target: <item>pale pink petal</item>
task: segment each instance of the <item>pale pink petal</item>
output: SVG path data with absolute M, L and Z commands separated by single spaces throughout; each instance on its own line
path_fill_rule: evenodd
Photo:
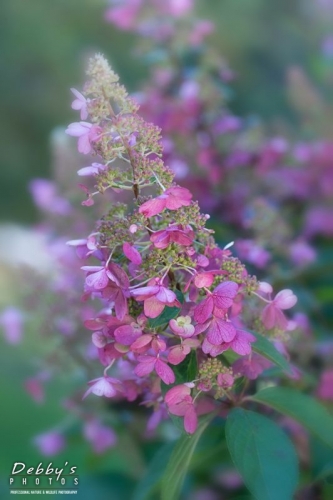
M 194 283 L 197 288 L 210 287 L 212 284 L 214 280 L 214 276 L 212 273 L 206 272 L 204 273 L 199 273 L 195 276 L 194 281 Z
M 92 126 L 92 124 L 85 122 L 81 121 L 83 122 L 76 122 L 69 125 L 66 130 L 66 133 L 71 136 L 78 137 L 88 134 Z
M 90 142 L 89 135 L 87 134 L 83 135 L 81 135 L 78 140 L 78 152 L 82 153 L 83 154 L 89 154 L 92 150 L 91 144 Z
M 150 298 L 145 300 L 144 305 L 144 311 L 145 315 L 149 318 L 155 318 L 159 316 L 163 311 L 166 305 L 162 303 L 154 297 Z
M 141 287 L 134 289 L 131 290 L 131 296 L 133 296 L 139 301 L 144 300 L 151 297 L 155 295 L 159 292 L 159 286 L 156 285 L 154 286 Z
M 165 304 L 170 304 L 174 302 L 177 298 L 174 292 L 173 291 L 161 286 L 159 289 L 158 293 L 156 295 L 156 299 Z
M 106 273 L 105 269 L 103 269 L 99 271 L 91 274 L 86 277 L 86 283 L 89 288 L 92 288 L 96 290 L 100 290 L 104 288 L 108 285 L 109 281 L 108 277 Z
M 288 309 L 292 307 L 296 304 L 297 300 L 297 298 L 290 289 L 286 289 L 279 292 L 274 299 L 274 302 L 276 306 L 280 309 Z

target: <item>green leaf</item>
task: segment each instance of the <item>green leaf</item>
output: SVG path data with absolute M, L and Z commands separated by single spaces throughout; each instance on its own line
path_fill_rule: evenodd
M 329 446 L 333 449 L 333 417 L 324 406 L 312 397 L 301 393 L 294 389 L 281 387 L 270 387 L 260 391 L 249 399 L 266 405 L 296 420 L 311 432 Z
M 312 474 L 314 478 L 314 482 L 318 482 L 323 480 L 327 480 L 332 483 L 333 471 L 333 453 L 332 448 L 329 447 L 321 441 L 316 438 L 311 437 L 310 442 L 310 448 L 311 466 Z
M 167 465 L 165 473 L 162 480 L 161 496 L 161 500 L 177 500 L 179 497 L 185 476 L 189 467 L 191 459 L 199 439 L 213 417 L 211 414 L 201 418 L 196 433 L 190 436 L 186 435 L 179 439 L 174 449 L 170 459 Z
M 134 494 L 132 500 L 154 500 L 159 489 L 161 484 L 161 480 L 165 469 L 165 465 L 167 461 L 168 461 L 175 446 L 175 442 L 171 442 L 166 444 L 158 451 L 149 465 L 147 472 L 142 479 L 137 485 L 135 489 Z
M 173 319 L 177 317 L 181 309 L 177 307 L 170 307 L 166 306 L 162 313 L 157 317 L 155 318 L 150 318 L 148 322 L 149 326 L 154 329 L 164 325 L 168 323 L 171 319 Z M 184 303 L 184 298 L 183 294 L 179 290 L 175 290 L 175 293 L 180 303 Z
M 274 422 L 263 416 L 251 411 L 247 411 L 236 407 L 228 416 L 226 427 L 226 439 L 231 456 L 247 487 L 257 500 L 292 500 L 298 481 L 298 462 L 295 450 L 291 442 L 287 436 Z
M 290 365 L 283 355 L 280 353 L 268 339 L 261 335 L 252 331 L 250 332 L 258 339 L 252 345 L 252 349 L 257 353 L 263 356 L 278 366 L 284 371 L 291 373 L 291 369 Z

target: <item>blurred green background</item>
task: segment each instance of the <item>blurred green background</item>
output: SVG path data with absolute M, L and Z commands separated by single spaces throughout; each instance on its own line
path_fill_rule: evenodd
M 148 66 L 132 54 L 137 38 L 133 35 L 118 31 L 102 19 L 106 4 L 103 0 L 2 0 L 0 10 L 0 61 L 1 67 L 0 90 L 1 107 L 0 120 L 1 153 L 0 158 L 0 221 L 27 224 L 39 220 L 27 189 L 27 183 L 34 177 L 49 177 L 51 172 L 50 134 L 54 128 L 76 120 L 76 115 L 70 108 L 71 99 L 70 87 L 81 88 L 87 56 L 97 51 L 105 54 L 130 91 L 137 91 L 148 76 Z M 213 19 L 217 27 L 213 37 L 215 45 L 227 59 L 236 76 L 230 107 L 239 115 L 258 115 L 266 121 L 268 128 L 277 129 L 280 123 L 288 124 L 291 135 L 299 133 L 303 115 L 296 111 L 287 82 L 290 68 L 300 66 L 324 100 L 332 103 L 333 95 L 333 59 L 321 57 L 321 45 L 324 37 L 333 32 L 332 17 L 317 12 L 315 3 L 299 0 L 281 0 L 275 3 L 264 0 L 197 0 L 197 8 L 202 16 Z M 48 404 L 41 406 L 35 404 L 23 390 L 23 378 L 32 374 L 30 360 L 44 350 L 33 333 L 18 347 L 9 346 L 0 338 L 0 388 L 1 412 L 0 447 L 0 499 L 7 499 L 7 480 L 13 461 L 24 461 L 35 464 L 43 460 L 31 443 L 32 436 L 55 425 L 67 413 L 58 401 L 72 390 L 65 374 L 47 387 Z M 132 464 L 136 463 L 135 470 L 129 472 L 125 444 L 122 457 L 118 450 L 110 452 L 108 462 L 88 461 L 86 444 L 72 442 L 70 449 L 56 458 L 57 464 L 69 459 L 78 466 L 80 476 L 90 475 L 86 487 L 81 489 L 79 498 L 128 498 L 126 488 L 130 488 L 143 469 L 146 459 L 140 450 L 132 452 Z M 0 280 L 0 306 L 10 303 L 21 283 L 15 282 L 10 270 L 2 265 Z M 109 462 L 113 463 L 115 478 L 127 473 L 127 481 L 115 481 L 109 476 L 105 486 L 101 478 Z M 314 134 L 315 130 L 305 128 L 305 134 Z M 119 491 L 112 491 L 110 484 Z M 133 463 L 133 453 L 137 456 Z

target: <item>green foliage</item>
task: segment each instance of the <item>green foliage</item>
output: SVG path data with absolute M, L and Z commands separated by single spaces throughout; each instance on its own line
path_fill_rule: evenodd
M 281 387 L 272 387 L 261 390 L 249 399 L 266 405 L 296 420 L 313 434 L 333 449 L 333 417 L 324 406 L 312 397 L 301 393 L 294 389 Z
M 292 500 L 298 481 L 298 466 L 297 455 L 291 442 L 282 430 L 273 422 L 265 417 L 254 412 L 236 408 L 228 416 L 226 427 L 226 435 L 228 447 L 232 458 L 246 485 L 257 500 Z
M 173 451 L 167 466 L 162 480 L 161 491 L 161 500 L 177 500 L 179 497 L 185 476 L 188 470 L 193 453 L 200 438 L 212 418 L 211 414 L 202 418 L 195 433 L 190 436 L 186 435 L 179 439 Z
M 256 342 L 252 344 L 252 350 L 263 356 L 278 366 L 284 371 L 290 373 L 291 369 L 290 365 L 283 355 L 281 355 L 279 351 L 275 348 L 273 344 L 263 336 L 257 333 L 251 331 L 252 334 L 257 338 Z
M 165 469 L 165 465 L 168 461 L 175 446 L 174 442 L 168 443 L 162 447 L 158 451 L 151 462 L 147 472 L 142 479 L 138 484 L 135 490 L 132 500 L 150 500 L 156 498 L 156 495 L 160 488 L 162 479 L 163 473 Z

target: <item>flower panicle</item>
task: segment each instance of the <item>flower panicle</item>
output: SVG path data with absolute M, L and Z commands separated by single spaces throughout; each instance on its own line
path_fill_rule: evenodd
M 93 204 L 93 195 L 104 194 L 109 189 L 116 190 L 123 198 L 124 203 L 114 203 L 107 214 L 100 219 L 90 235 L 80 241 L 80 255 L 95 261 L 81 267 L 85 274 L 84 298 L 92 297 L 101 300 L 101 312 L 95 317 L 85 321 L 85 326 L 92 331 L 92 341 L 97 349 L 101 364 L 105 367 L 103 376 L 91 382 L 85 394 L 112 397 L 116 394 L 131 401 L 140 396 L 157 411 L 184 417 L 185 428 L 190 434 L 196 431 L 198 409 L 204 402 L 205 412 L 213 411 L 221 400 L 233 400 L 232 390 L 241 368 L 235 373 L 222 356 L 229 350 L 241 358 L 251 357 L 255 336 L 249 332 L 255 321 L 260 321 L 264 329 L 288 330 L 288 321 L 280 309 L 289 309 L 297 300 L 290 290 L 281 291 L 272 302 L 270 285 L 259 283 L 254 275 L 250 277 L 245 267 L 231 252 L 228 245 L 221 250 L 215 242 L 212 231 L 206 228 L 207 214 L 202 214 L 189 189 L 174 184 L 172 171 L 163 163 L 160 128 L 146 122 L 137 114 L 138 109 L 103 56 L 99 54 L 90 61 L 88 69 L 89 82 L 85 85 L 83 94 L 75 90 L 73 107 L 90 121 L 71 124 L 66 131 L 78 139 L 78 150 L 84 154 L 91 153 L 98 157 L 98 161 L 78 172 L 93 177 L 95 184 L 94 194 L 85 187 L 88 197 L 86 205 Z M 173 367 L 188 362 L 187 357 L 191 358 L 194 372 L 190 375 L 185 367 L 181 383 Z M 166 399 L 161 396 L 160 382 L 173 386 Z M 130 374 L 124 368 L 124 362 L 131 366 Z M 111 368 L 115 378 L 106 375 Z M 253 301 L 264 302 L 264 308 Z

